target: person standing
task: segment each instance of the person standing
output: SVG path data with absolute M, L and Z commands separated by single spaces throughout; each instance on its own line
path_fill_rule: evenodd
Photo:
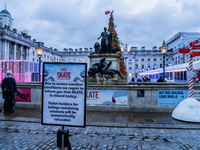
M 197 77 L 194 83 L 199 83 L 199 79 Z
M 148 80 L 148 79 L 145 75 L 143 78 L 143 82 L 147 82 Z
M 142 82 L 141 78 L 139 77 L 137 80 L 137 82 Z
M 133 82 L 135 82 L 135 80 L 133 76 L 131 80 Z
M 151 79 L 149 78 L 148 77 L 147 82 L 151 82 Z
M 5 99 L 4 106 L 4 113 L 9 113 L 7 112 L 14 113 L 13 108 L 13 100 L 15 97 L 17 93 L 17 86 L 14 78 L 13 77 L 12 73 L 11 71 L 7 71 L 6 74 L 7 74 L 3 80 L 2 83 L 2 88 L 3 98 Z
M 135 75 L 134 82 L 137 82 L 138 78 L 138 74 L 136 73 Z
M 164 82 L 163 77 L 161 75 L 160 78 L 156 81 L 159 82 Z

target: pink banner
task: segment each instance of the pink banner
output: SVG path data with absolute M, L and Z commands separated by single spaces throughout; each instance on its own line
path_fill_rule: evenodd
M 16 102 L 31 102 L 31 88 L 17 88 L 18 92 L 17 96 L 16 97 Z

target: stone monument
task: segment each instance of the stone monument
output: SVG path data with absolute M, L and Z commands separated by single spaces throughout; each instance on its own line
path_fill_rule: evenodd
M 101 39 L 101 46 L 97 41 L 94 45 L 95 52 L 90 54 L 89 59 L 90 57 L 90 68 L 88 72 L 89 77 L 88 78 L 88 82 L 96 84 L 116 84 L 119 82 L 126 82 L 126 77 L 121 76 L 120 71 L 119 73 L 120 54 L 116 52 L 120 51 L 120 48 L 117 46 L 111 47 L 112 37 L 112 33 L 107 32 L 107 28 L 105 26 L 104 29 L 104 33 L 103 31 L 98 39 L 102 38 Z

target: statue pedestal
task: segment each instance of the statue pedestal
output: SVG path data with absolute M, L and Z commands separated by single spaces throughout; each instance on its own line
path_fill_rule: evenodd
M 102 58 L 106 58 L 105 62 L 108 63 L 111 61 L 112 63 L 110 67 L 108 68 L 111 69 L 119 70 L 120 56 L 120 54 L 114 53 L 93 53 L 91 54 L 89 55 L 91 56 L 87 56 L 90 58 L 90 68 L 92 68 L 92 65 L 96 63 L 99 63 Z M 111 75 L 105 74 L 101 75 L 103 74 L 97 73 L 96 76 L 96 78 L 90 77 L 88 77 L 88 82 L 98 84 L 117 84 L 118 82 L 122 83 L 120 82 L 125 82 L 128 80 L 126 79 L 121 79 L 118 74 L 115 74 L 112 78 Z
M 87 56 L 90 58 L 90 68 L 91 68 L 93 64 L 101 62 L 100 61 L 100 59 L 105 58 L 106 58 L 106 62 L 109 63 L 111 61 L 112 63 L 110 67 L 108 68 L 111 69 L 119 70 L 120 56 L 120 54 L 114 53 L 93 53 L 91 54 L 89 55 L 91 56 Z

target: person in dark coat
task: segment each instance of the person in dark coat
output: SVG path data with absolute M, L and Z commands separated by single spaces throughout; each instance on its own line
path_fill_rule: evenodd
M 138 78 L 137 82 L 142 82 L 141 78 Z
M 13 100 L 15 97 L 17 93 L 17 86 L 14 78 L 13 77 L 12 73 L 11 71 L 7 71 L 6 74 L 7 74 L 3 80 L 2 83 L 2 88 L 3 98 L 5 99 L 4 106 L 4 113 L 11 112 L 9 113 L 14 113 L 13 108 Z
M 145 75 L 143 78 L 143 82 L 147 82 L 148 80 L 148 79 Z
M 161 75 L 160 78 L 156 81 L 159 82 L 164 82 L 163 77 Z

